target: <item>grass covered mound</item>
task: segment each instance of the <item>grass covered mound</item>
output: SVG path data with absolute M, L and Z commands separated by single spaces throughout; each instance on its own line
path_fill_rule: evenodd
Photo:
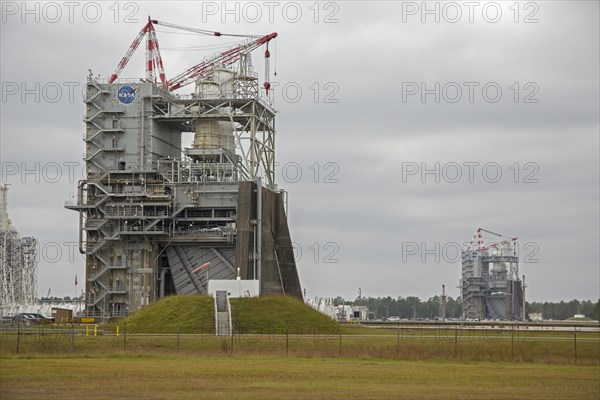
M 235 330 L 239 333 L 270 333 L 279 334 L 287 332 L 291 334 L 309 334 L 318 333 L 323 334 L 336 333 L 339 328 L 336 322 L 297 299 L 286 296 L 266 296 L 255 298 L 234 298 L 230 299 L 232 310 L 232 317 Z
M 230 299 L 232 310 L 232 321 L 236 333 L 247 333 L 284 334 L 287 330 L 288 334 L 333 334 L 338 332 L 338 324 L 324 315 L 294 298 L 285 296 L 269 296 L 254 298 L 234 298 Z M 142 333 L 175 334 L 179 325 L 179 333 L 214 333 L 215 326 L 214 305 L 214 299 L 210 297 L 197 295 L 176 295 L 158 301 L 129 316 L 119 323 L 122 328 L 124 323 L 129 334 Z
M 179 325 L 179 333 L 199 333 L 214 332 L 215 321 L 214 320 L 214 299 L 210 297 L 197 295 L 178 295 L 164 298 L 125 318 L 119 325 L 126 324 L 127 331 L 133 333 L 176 333 Z

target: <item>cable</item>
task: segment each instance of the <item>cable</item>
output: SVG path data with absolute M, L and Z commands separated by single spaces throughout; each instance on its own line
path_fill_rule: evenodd
M 198 34 L 212 36 L 222 36 L 237 37 L 252 38 L 257 39 L 263 36 L 259 35 L 239 34 L 231 34 L 212 31 L 202 29 L 186 27 L 160 21 L 154 21 L 155 25 L 160 25 L 175 29 L 185 30 L 193 33 L 190 34 Z M 169 33 L 174 33 L 173 31 Z
M 238 42 L 230 42 L 217 45 L 192 46 L 184 47 L 186 46 L 168 47 L 161 47 L 161 51 L 195 51 L 210 50 L 214 50 L 225 49 L 230 48 Z

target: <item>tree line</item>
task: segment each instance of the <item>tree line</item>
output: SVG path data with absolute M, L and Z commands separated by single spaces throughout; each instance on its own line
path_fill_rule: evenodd
M 578 300 L 572 300 L 568 302 L 561 301 L 557 303 L 549 302 L 538 302 L 526 303 L 526 308 L 528 313 L 541 313 L 544 319 L 563 320 L 572 317 L 576 314 L 584 315 L 585 317 L 597 320 L 600 320 L 600 300 L 593 304 L 591 300 L 580 301 Z
M 370 312 L 374 313 L 376 318 L 382 318 L 397 317 L 411 319 L 435 319 L 441 317 L 441 296 L 436 295 L 424 301 L 415 296 L 393 298 L 389 296 L 373 298 L 374 297 L 358 298 L 352 301 L 346 300 L 339 296 L 333 299 L 334 305 L 356 305 L 367 306 Z M 581 301 L 577 300 L 554 302 L 526 302 L 526 314 L 541 313 L 545 320 L 564 320 L 579 314 L 591 319 L 600 320 L 600 299 L 595 304 L 590 300 Z M 447 296 L 446 301 L 446 318 L 460 318 L 462 306 L 460 297 L 454 298 Z

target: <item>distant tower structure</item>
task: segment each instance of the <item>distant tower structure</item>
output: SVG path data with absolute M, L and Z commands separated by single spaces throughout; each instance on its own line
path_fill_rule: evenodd
M 86 86 L 85 145 L 86 179 L 80 182 L 76 201 L 65 206 L 79 213 L 80 250 L 86 257 L 86 314 L 106 319 L 126 315 L 163 297 L 174 294 L 207 293 L 209 279 L 231 279 L 258 280 L 260 294 L 283 294 L 303 298 L 286 217 L 287 195 L 275 184 L 275 110 L 266 102 L 251 63 L 250 52 L 274 39 L 277 34 L 251 39 L 214 57 L 210 58 L 167 81 L 164 75 L 154 24 L 195 32 L 207 32 L 150 19 L 111 78 L 106 81 L 89 77 Z M 119 80 L 117 76 L 145 34 L 148 42 L 146 79 Z M 190 95 L 174 94 L 174 90 L 189 84 L 196 86 Z M 182 133 L 193 133 L 192 146 L 185 149 L 182 144 Z M 267 93 L 270 86 L 266 81 L 263 87 Z M 201 266 L 203 273 L 195 273 Z M 268 62 L 268 47 L 265 56 Z
M 0 302 L 1 307 L 8 307 L 19 305 L 35 304 L 37 295 L 37 240 L 32 237 L 20 237 L 18 231 L 11 223 L 8 213 L 8 186 L 0 186 Z
M 524 294 L 523 283 L 519 277 L 519 258 L 517 252 L 517 238 L 512 238 L 479 228 L 468 246 L 462 253 L 462 277 L 460 285 L 462 302 L 462 319 L 467 320 L 522 320 L 524 316 L 523 308 L 524 302 Z M 498 242 L 484 243 L 482 231 L 501 238 Z
M 442 285 L 442 293 L 440 305 L 440 313 L 441 319 L 444 323 L 446 320 L 446 304 L 447 298 L 445 290 L 445 285 Z

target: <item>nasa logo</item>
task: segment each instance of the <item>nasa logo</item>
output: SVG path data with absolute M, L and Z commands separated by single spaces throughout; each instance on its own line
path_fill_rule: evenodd
M 117 97 L 119 101 L 124 104 L 129 104 L 133 102 L 135 98 L 135 95 L 136 89 L 128 85 L 124 86 L 123 86 L 119 89 Z

